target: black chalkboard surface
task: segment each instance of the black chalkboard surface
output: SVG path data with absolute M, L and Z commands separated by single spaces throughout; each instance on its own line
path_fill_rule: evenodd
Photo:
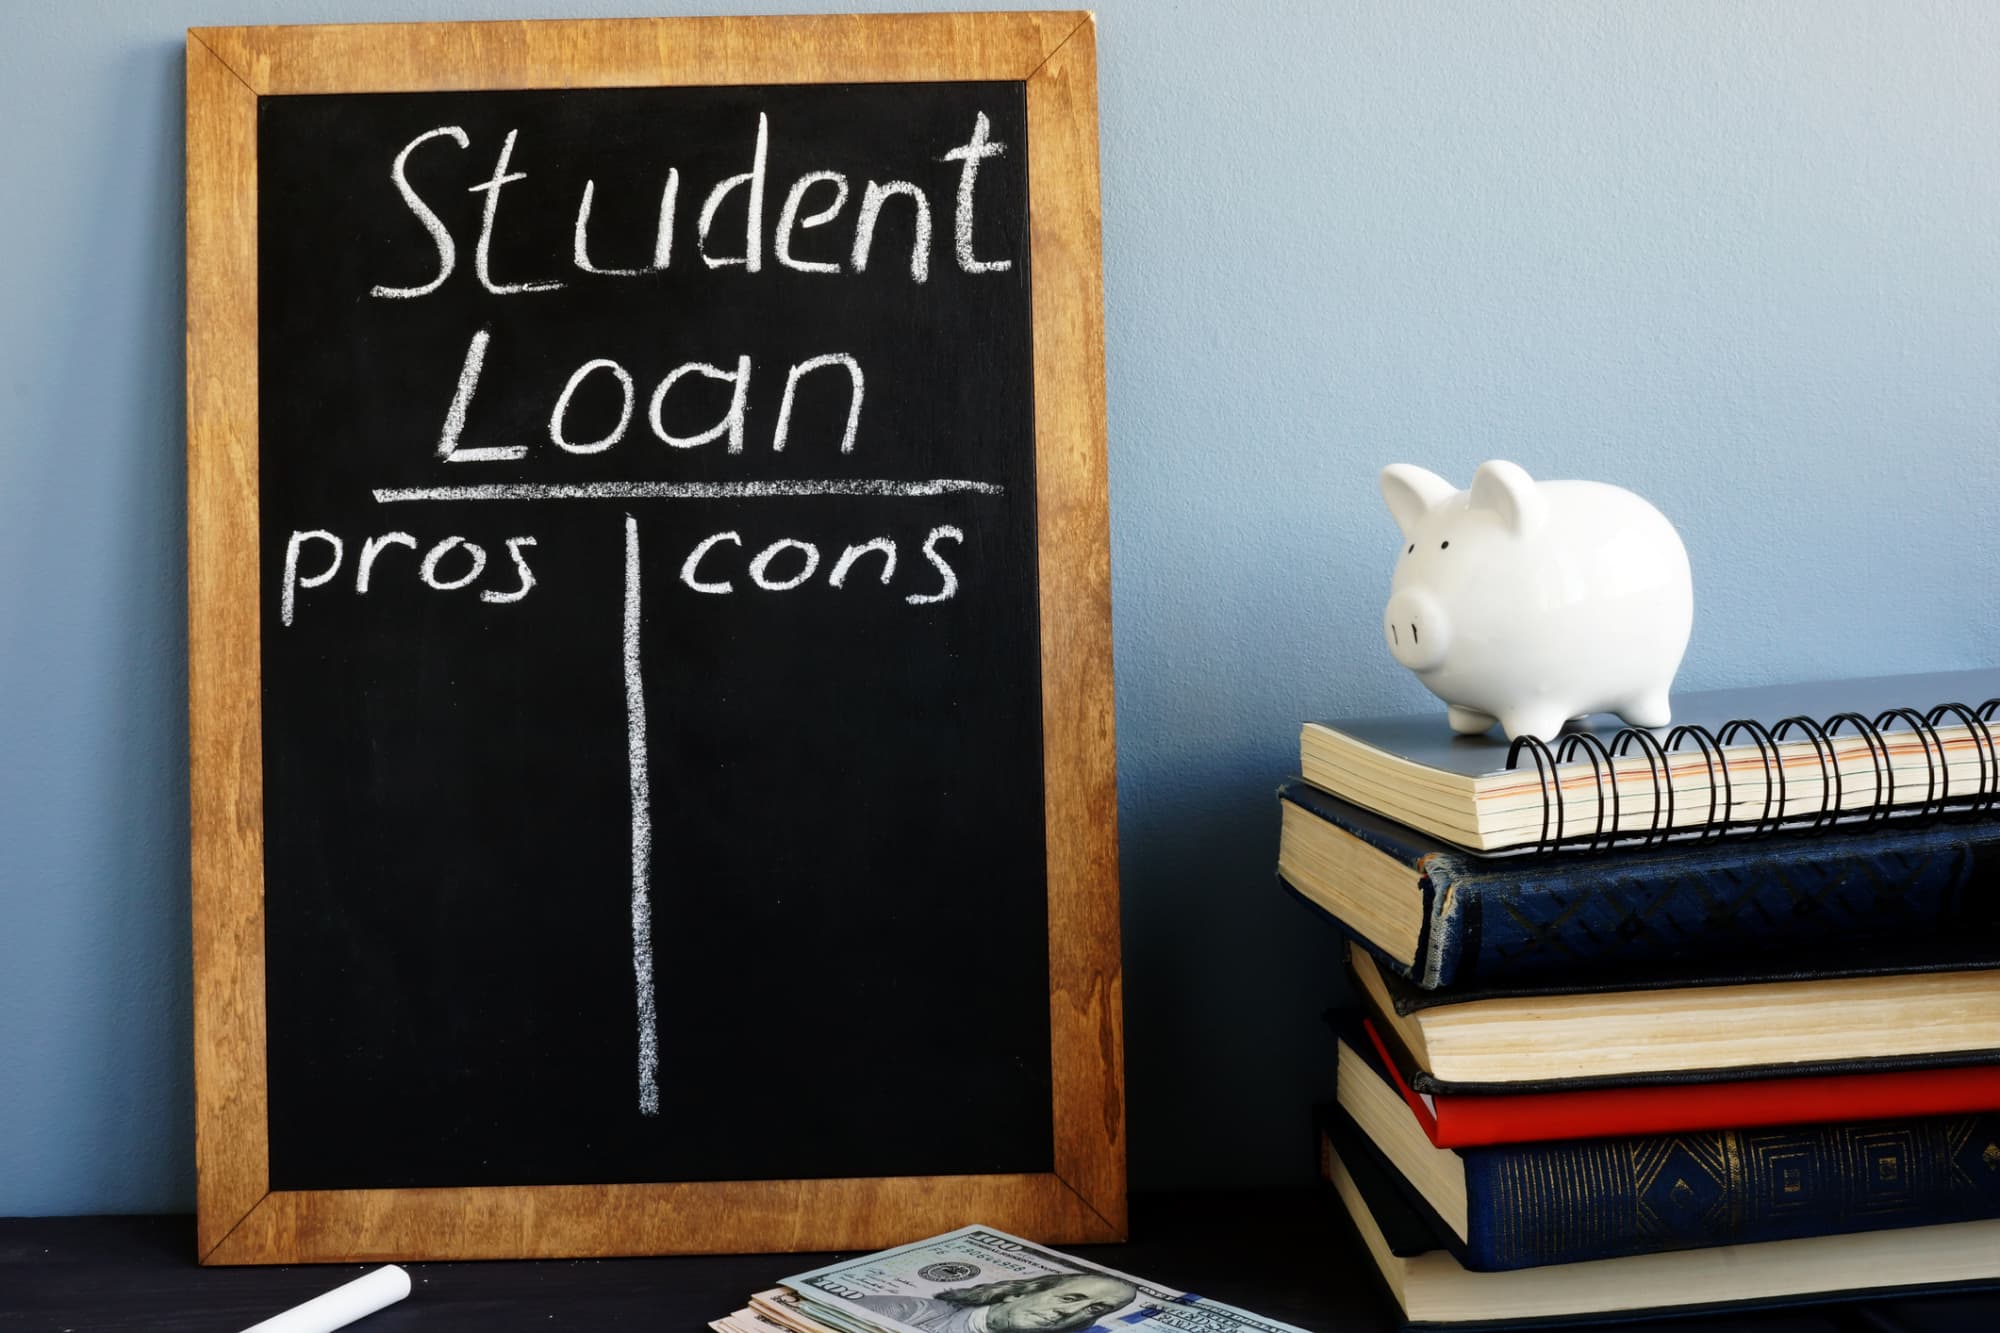
M 659 86 L 554 87 L 513 74 L 494 87 L 290 89 L 254 99 L 254 553 L 254 615 L 232 614 L 257 643 L 254 708 L 261 898 L 222 913 L 261 936 L 255 1128 L 266 1206 L 290 1209 L 257 1258 L 360 1252 L 345 1199 L 520 1204 L 523 1188 L 682 1189 L 596 1198 L 649 1208 L 647 1224 L 583 1241 L 487 1230 L 437 1242 L 412 1214 L 390 1227 L 402 1252 L 479 1254 L 712 1248 L 689 1207 L 783 1210 L 754 1185 L 860 1187 L 879 1213 L 897 1177 L 932 1191 L 958 1179 L 1052 1217 L 1048 1185 L 1091 1173 L 1090 1227 L 1122 1228 L 1122 1170 L 1103 1175 L 1104 1149 L 1117 1143 L 1115 887 L 1109 849 L 1108 644 L 1074 570 L 1101 585 L 1101 437 L 1065 438 L 1076 292 L 1037 283 L 1044 261 L 1077 274 L 1070 173 L 1036 180 L 1030 77 L 1019 78 L 677 78 Z M 550 50 L 626 52 L 635 26 L 579 24 Z M 809 1243 L 794 1221 L 734 1223 L 735 1248 Z M 191 424 L 191 516 L 205 513 L 204 443 Z M 864 1244 L 908 1224 L 879 1216 L 838 1234 Z M 196 420 L 199 321 L 191 297 L 190 421 Z M 207 540 L 190 517 L 196 603 Z M 230 637 L 196 606 L 198 645 Z M 191 93 L 191 213 L 201 159 Z M 1088 237 L 1088 318 L 1096 323 L 1094 235 Z M 1079 652 L 1105 687 L 1079 695 Z M 198 918 L 205 816 L 197 793 Z
M 272 1184 L 301 1189 L 1046 1171 L 1052 1166 L 1026 171 L 1020 83 L 627 89 L 268 98 L 260 113 L 261 481 L 266 875 Z M 846 195 L 846 208 L 821 228 L 788 230 L 790 266 L 773 253 L 745 262 L 747 220 L 765 246 L 778 217 L 810 216 Z M 440 249 L 390 171 L 410 143 L 403 179 L 465 256 L 432 291 L 392 297 L 438 277 Z M 577 214 L 589 188 L 584 248 L 603 273 L 578 271 Z M 995 151 L 969 172 L 950 150 L 982 139 Z M 454 456 L 439 456 L 454 399 L 464 416 Z M 956 261 L 952 229 L 968 225 L 976 272 Z M 485 342 L 476 380 L 459 390 L 474 340 Z

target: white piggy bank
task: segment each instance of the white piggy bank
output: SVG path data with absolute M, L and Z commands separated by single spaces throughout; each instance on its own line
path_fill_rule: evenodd
M 1403 463 L 1384 468 L 1379 485 L 1406 545 L 1395 569 L 1382 631 L 1394 657 L 1449 706 L 1448 723 L 1459 734 L 1483 733 L 1497 720 L 1511 740 L 1527 734 L 1552 741 L 1569 718 L 1613 712 L 1635 727 L 1658 728 L 1670 721 L 1669 689 L 1687 646 L 1692 620 L 1691 572 L 1686 551 L 1670 521 L 1639 496 L 1613 485 L 1582 481 L 1537 482 L 1516 464 L 1496 460 L 1482 464 L 1465 492 L 1430 471 Z

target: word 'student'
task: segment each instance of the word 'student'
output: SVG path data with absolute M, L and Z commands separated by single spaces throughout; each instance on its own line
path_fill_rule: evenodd
M 766 244 L 769 116 L 758 113 L 749 169 L 715 183 L 702 201 L 692 225 L 694 250 L 707 268 L 739 267 L 756 274 L 770 263 L 798 272 L 836 274 L 894 268 L 918 284 L 928 280 L 931 259 L 932 203 L 922 187 L 905 180 L 869 180 L 858 186 L 837 170 L 814 170 L 798 176 L 785 190 Z M 408 286 L 375 285 L 370 294 L 384 299 L 413 299 L 435 292 L 450 279 L 458 264 L 459 245 L 445 222 L 409 181 L 408 166 L 414 154 L 473 148 L 464 128 L 447 124 L 422 132 L 402 147 L 390 166 L 390 177 L 407 207 L 428 233 L 436 252 L 435 273 L 424 283 Z M 956 195 L 950 206 L 955 264 L 967 274 L 1003 273 L 1012 268 L 1011 259 L 978 257 L 974 239 L 980 162 L 1005 152 L 1007 145 L 991 140 L 989 119 L 981 112 L 965 142 L 943 153 L 940 160 L 960 163 Z M 676 258 L 676 234 L 683 229 L 679 168 L 669 168 L 662 183 L 653 254 L 644 266 L 619 266 L 591 253 L 589 231 L 596 181 L 586 179 L 576 208 L 571 263 L 582 274 L 628 277 L 667 270 Z M 490 176 L 468 190 L 485 195 L 482 222 L 473 253 L 474 276 L 487 293 L 507 295 L 558 290 L 565 280 L 547 276 L 508 281 L 493 274 L 492 244 L 505 188 L 528 180 L 528 172 L 510 170 L 519 132 L 511 129 L 497 150 Z M 889 207 L 909 210 L 913 240 L 907 262 L 877 261 L 873 241 L 878 220 Z M 746 221 L 740 239 L 713 233 L 718 210 L 738 190 L 746 192 Z M 834 226 L 833 245 L 800 233 Z

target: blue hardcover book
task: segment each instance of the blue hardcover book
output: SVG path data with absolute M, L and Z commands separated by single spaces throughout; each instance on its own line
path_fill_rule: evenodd
M 1656 1330 L 1697 1326 L 1705 1333 L 1773 1333 L 1777 1328 L 1831 1330 L 1841 1324 L 1821 1319 L 1791 1320 L 1769 1312 L 1784 1307 L 1866 1299 L 1877 1316 L 1889 1310 L 1905 1318 L 1875 1320 L 1882 1327 L 1981 1329 L 2000 1327 L 2000 1299 L 1988 1294 L 2000 1280 L 2000 1222 L 1986 1221 L 1630 1257 L 1498 1272 L 1473 1272 L 1464 1267 L 1441 1222 L 1373 1146 L 1335 1107 L 1320 1116 L 1320 1169 L 1339 1210 L 1352 1222 L 1358 1243 L 1334 1248 L 1335 1277 L 1345 1280 L 1344 1254 L 1367 1255 L 1411 1330 L 1555 1328 L 1614 1321 L 1622 1328 Z M 1898 1309 L 1884 1299 L 1955 1292 L 1949 1304 L 1904 1302 Z
M 1289 888 L 1330 915 L 1396 973 L 1427 990 L 1635 973 L 1696 975 L 1729 966 L 1834 968 L 1843 962 L 1884 965 L 1913 950 L 1984 949 L 2000 931 L 2000 819 L 1962 818 L 1927 824 L 1888 822 L 1761 837 L 1669 842 L 1602 853 L 1486 856 L 1451 846 L 1297 780 L 1281 788 L 1280 878 Z
M 1367 1043 L 1344 1036 L 1339 1047 L 1338 1107 L 1446 1225 L 1448 1242 L 1469 1270 L 1497 1271 L 1678 1250 L 2000 1218 L 2000 1113 L 1976 1113 L 1926 1118 L 1733 1129 L 1446 1149 L 1432 1145 Z

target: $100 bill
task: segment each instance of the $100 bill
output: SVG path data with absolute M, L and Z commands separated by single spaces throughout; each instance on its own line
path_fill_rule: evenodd
M 985 1227 L 972 1226 L 902 1247 L 850 1260 L 784 1280 L 812 1319 L 843 1333 L 1075 1333 L 1090 1329 L 1136 1333 L 1302 1333 L 1292 1326 L 1103 1267 Z

